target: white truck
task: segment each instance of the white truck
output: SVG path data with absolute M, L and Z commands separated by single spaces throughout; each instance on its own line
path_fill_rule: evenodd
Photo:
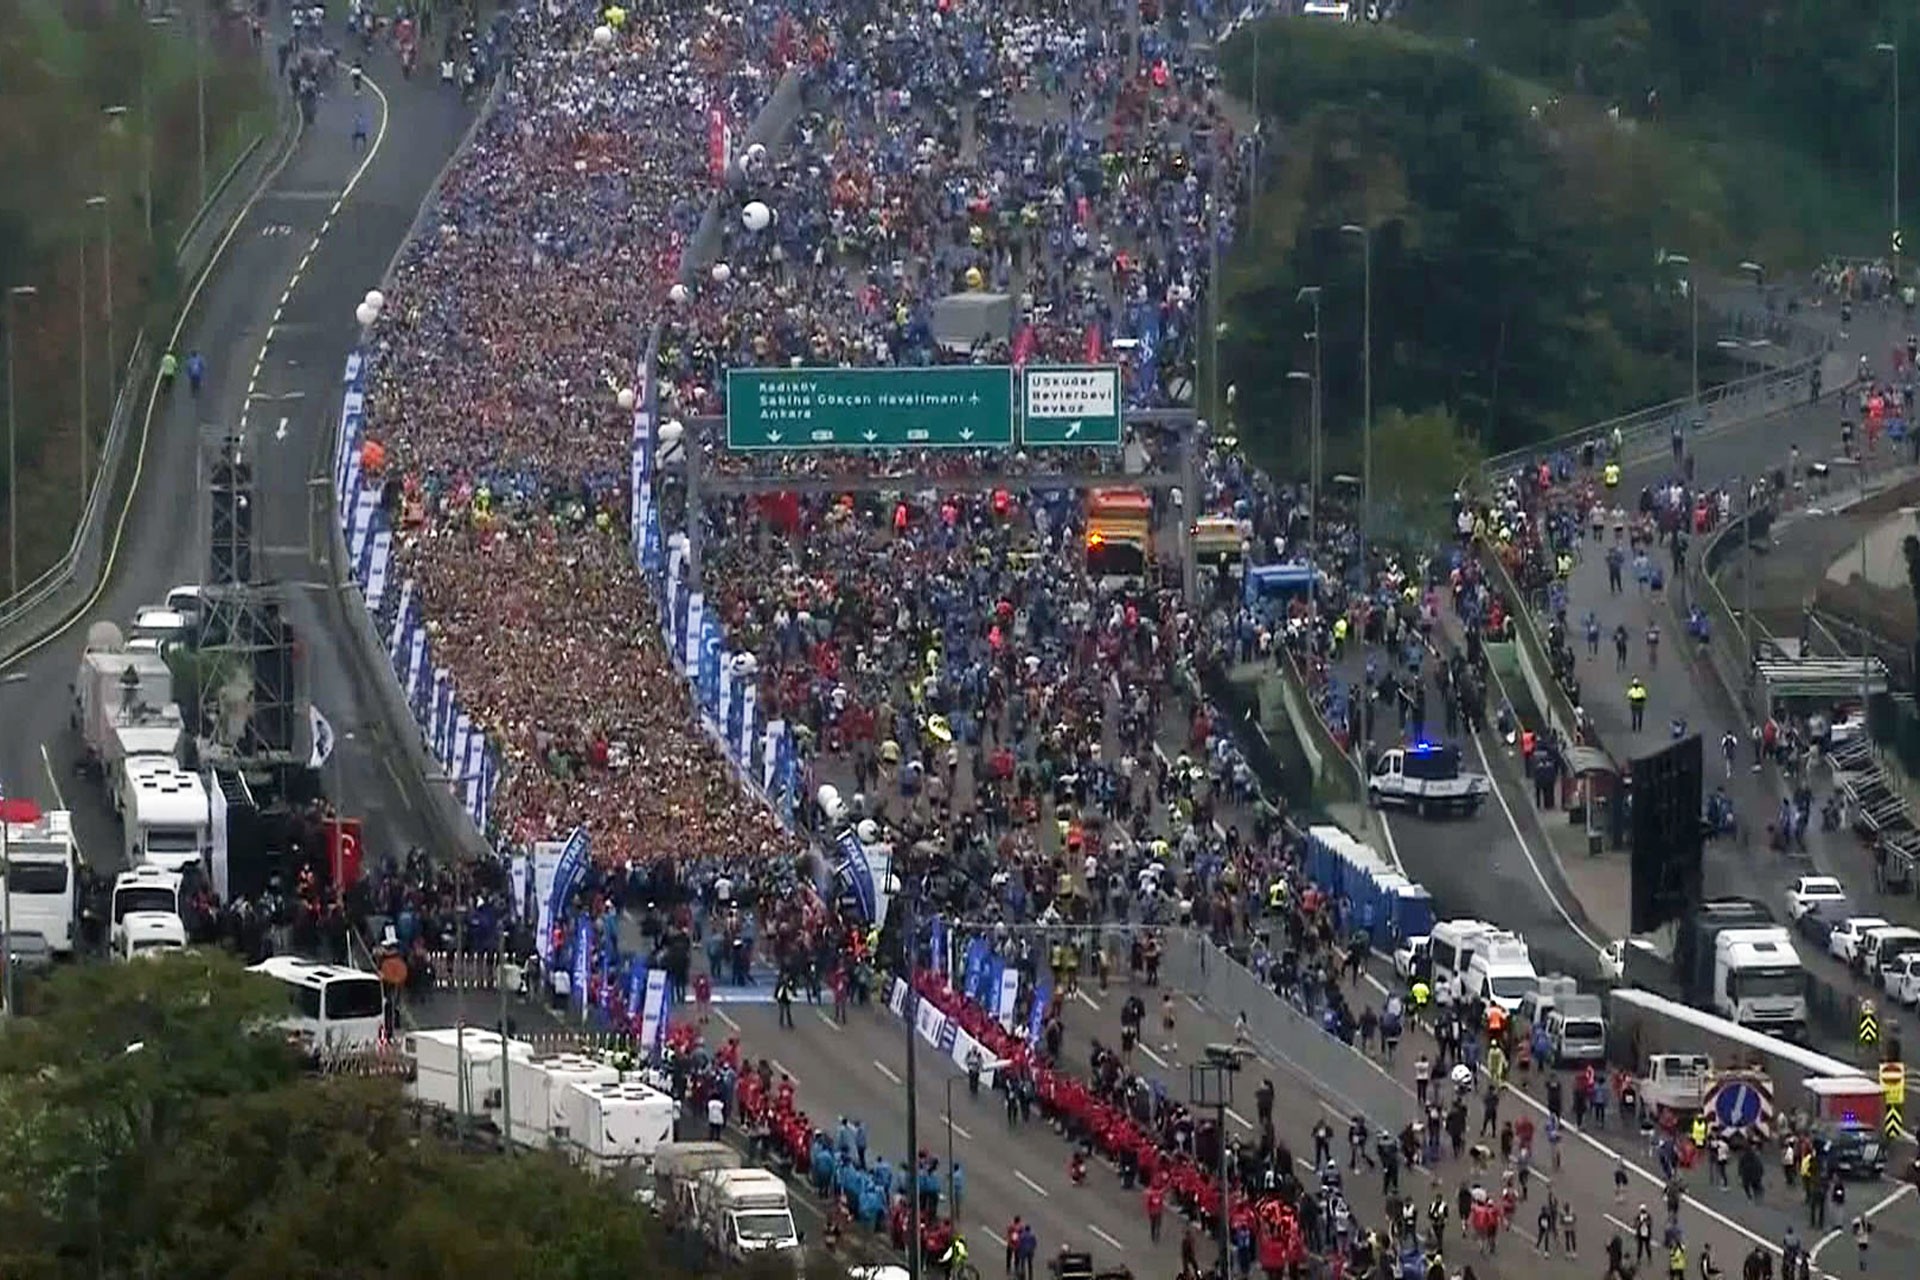
M 111 899 L 109 948 L 114 954 L 127 950 L 129 927 L 126 922 L 130 916 L 147 913 L 162 913 L 184 918 L 185 879 L 181 873 L 152 865 L 142 865 L 122 872 L 116 877 Z
M 83 766 L 103 776 L 116 813 L 122 811 L 122 775 L 127 760 L 148 757 L 178 762 L 185 726 L 174 698 L 171 671 L 158 653 L 128 652 L 117 627 L 103 621 L 90 628 L 73 687 L 74 703 L 72 722 L 81 737 L 84 753 Z
M 129 866 L 152 864 L 177 872 L 196 865 L 204 872 L 210 870 L 212 835 L 211 810 L 205 784 L 197 774 L 182 769 L 171 757 L 157 756 L 133 756 L 123 760 L 116 803 L 123 820 L 124 855 Z
M 1714 936 L 1712 1011 L 1734 1023 L 1765 1033 L 1797 1040 L 1807 1026 L 1806 970 L 1786 927 L 1774 925 L 1724 929 Z
M 1474 815 L 1490 793 L 1490 782 L 1485 776 L 1462 771 L 1458 747 L 1421 743 L 1409 748 L 1392 748 L 1382 753 L 1375 762 L 1368 780 L 1368 802 L 1375 807 L 1394 805 L 1410 809 L 1422 817 L 1453 813 Z
M 653 1165 L 655 1175 L 654 1204 L 672 1227 L 698 1231 L 711 1246 L 728 1259 L 741 1260 L 770 1253 L 789 1254 L 798 1268 L 802 1241 L 794 1223 L 786 1182 L 770 1171 L 744 1167 L 739 1153 L 723 1144 L 710 1142 L 664 1143 L 655 1153 Z

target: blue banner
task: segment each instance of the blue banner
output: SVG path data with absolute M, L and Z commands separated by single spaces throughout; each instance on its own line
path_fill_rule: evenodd
M 631 1019 L 638 1019 L 643 1011 L 648 972 L 648 965 L 637 958 L 630 963 L 628 971 L 626 1008 L 627 1016 Z
M 1050 977 L 1043 974 L 1035 987 L 1029 1016 L 1028 1043 L 1032 1045 L 1038 1045 L 1041 1039 L 1042 1029 L 1052 998 L 1052 983 Z
M 584 1011 L 586 1006 L 592 946 L 592 925 L 584 912 L 577 922 L 574 932 L 572 967 L 571 1000 L 574 1007 Z
M 575 828 L 564 845 L 556 868 L 548 901 L 545 905 L 545 919 L 543 927 L 549 937 L 565 923 L 565 915 L 575 891 L 585 876 L 590 852 L 590 841 L 584 825 Z
M 876 918 L 877 906 L 876 889 L 867 851 L 852 827 L 840 833 L 835 847 L 841 859 L 836 872 L 844 879 L 858 902 L 864 921 L 869 924 L 881 923 Z
M 936 917 L 932 923 L 930 931 L 930 946 L 933 971 L 944 976 L 949 970 L 949 934 L 944 918 Z

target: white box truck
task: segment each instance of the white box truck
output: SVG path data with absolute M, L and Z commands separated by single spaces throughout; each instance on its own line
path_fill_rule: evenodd
M 511 1093 L 509 1140 L 528 1147 L 571 1146 L 567 1117 L 560 1110 L 560 1095 L 569 1083 L 618 1083 L 620 1076 L 615 1068 L 582 1055 L 571 1053 L 545 1056 L 495 1058 L 493 1084 L 501 1084 L 500 1069 L 504 1067 L 504 1080 Z
M 524 1041 L 504 1038 L 488 1028 L 426 1028 L 406 1035 L 403 1050 L 415 1065 L 414 1076 L 408 1086 L 409 1097 L 458 1117 L 463 1114 L 499 1129 L 501 1105 L 499 1062 L 506 1054 L 525 1061 L 535 1057 L 533 1047 Z
M 739 1153 L 723 1144 L 706 1141 L 663 1144 L 655 1153 L 653 1202 L 672 1228 L 696 1231 L 723 1256 L 737 1260 L 769 1252 L 789 1254 L 799 1266 L 801 1241 L 793 1220 L 786 1182 L 767 1170 L 744 1167 Z
M 669 1095 L 638 1081 L 588 1082 L 569 1080 L 558 1090 L 557 1101 L 573 1159 L 600 1173 L 639 1171 L 647 1165 L 662 1146 L 673 1141 L 678 1105 Z
M 1714 936 L 1713 981 L 1713 1013 L 1757 1031 L 1796 1040 L 1804 1035 L 1807 1022 L 1806 970 L 1786 927 L 1776 925 L 1724 929 Z

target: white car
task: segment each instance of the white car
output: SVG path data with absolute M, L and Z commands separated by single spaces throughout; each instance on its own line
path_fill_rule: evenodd
M 1890 927 L 1890 922 L 1882 918 L 1869 916 L 1849 917 L 1835 927 L 1829 937 L 1828 948 L 1831 955 L 1844 963 L 1851 965 L 1865 935 L 1874 930 Z
M 1600 980 L 1604 982 L 1620 982 L 1624 976 L 1624 942 L 1617 940 L 1598 950 L 1597 960 Z
M 1416 963 L 1425 961 L 1428 956 L 1429 938 L 1425 935 L 1407 939 L 1394 951 L 1392 959 L 1394 969 L 1398 977 L 1407 982 L 1411 982 Z
M 1902 1006 L 1910 1006 L 1920 1003 L 1920 952 L 1908 952 L 1898 957 L 1890 964 L 1882 968 L 1880 975 L 1880 985 L 1889 999 Z
M 1785 895 L 1790 921 L 1797 921 L 1815 906 L 1823 902 L 1844 901 L 1848 896 L 1839 879 L 1828 876 L 1802 876 L 1797 879 Z

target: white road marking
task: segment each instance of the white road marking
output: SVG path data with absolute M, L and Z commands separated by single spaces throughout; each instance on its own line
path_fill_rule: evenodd
M 1096 1225 L 1089 1223 L 1088 1228 L 1090 1233 L 1116 1249 L 1124 1251 L 1125 1247 L 1122 1243 Z
M 1044 1188 L 1030 1178 L 1017 1168 L 1013 1172 L 1016 1179 L 1044 1198 L 1050 1197 L 1050 1193 Z
M 972 1135 L 954 1119 L 951 1113 L 943 1113 L 943 1119 L 955 1134 L 965 1140 L 972 1141 Z
M 873 1064 L 877 1070 L 897 1086 L 905 1084 L 901 1077 L 880 1060 L 874 1059 Z
M 56 773 L 52 765 L 48 746 L 43 742 L 40 746 L 40 752 L 43 762 L 43 766 L 53 794 L 58 809 L 65 811 L 68 807 L 64 799 Z
M 1076 988 L 1073 995 L 1091 1008 L 1097 1011 L 1102 1009 L 1101 1004 L 1089 995 L 1082 989 Z
M 1362 971 L 1362 979 L 1383 996 L 1387 996 L 1391 994 L 1387 986 L 1383 983 L 1370 972 Z
M 998 1245 L 1004 1249 L 1006 1242 L 1005 1238 L 991 1228 L 983 1225 L 976 1228 L 979 1230 Z
M 1531 845 L 1522 832 L 1502 787 L 1494 783 L 1490 788 L 1502 811 L 1542 892 L 1572 932 L 1597 953 L 1605 944 L 1597 941 L 1580 926 L 1550 887 Z M 1484 772 L 1491 782 L 1492 768 L 1479 733 L 1474 733 L 1472 738 Z
M 1870 1221 L 1875 1217 L 1915 1190 L 1914 1184 L 1908 1183 L 1900 1186 L 1865 1211 L 1862 1216 Z M 1846 1234 L 1848 1228 L 1836 1227 L 1821 1238 L 1812 1248 L 1809 1256 L 1812 1261 L 1817 1261 L 1819 1254 L 1829 1245 Z
M 843 1027 L 824 1011 L 816 1007 L 812 1009 L 814 1016 L 827 1027 L 836 1032 L 843 1031 Z
M 801 1086 L 801 1082 L 797 1074 L 788 1069 L 777 1059 L 769 1058 L 768 1062 L 777 1075 L 787 1077 L 797 1088 Z
M 1137 1047 L 1149 1058 L 1164 1069 L 1171 1067 L 1168 1061 L 1149 1045 L 1142 1043 Z
M 1183 997 L 1190 1006 L 1197 1012 L 1205 1012 L 1205 1006 L 1190 994 L 1183 994 Z
M 289 419 L 283 416 L 279 419 L 275 434 L 276 441 L 284 441 L 287 436 L 287 431 Z
M 1249 1130 L 1253 1129 L 1254 1125 L 1230 1106 L 1226 1111 L 1227 1116 L 1242 1127 Z
M 721 1008 L 714 1006 L 711 1011 L 722 1023 L 736 1033 L 741 1031 L 740 1025 Z

